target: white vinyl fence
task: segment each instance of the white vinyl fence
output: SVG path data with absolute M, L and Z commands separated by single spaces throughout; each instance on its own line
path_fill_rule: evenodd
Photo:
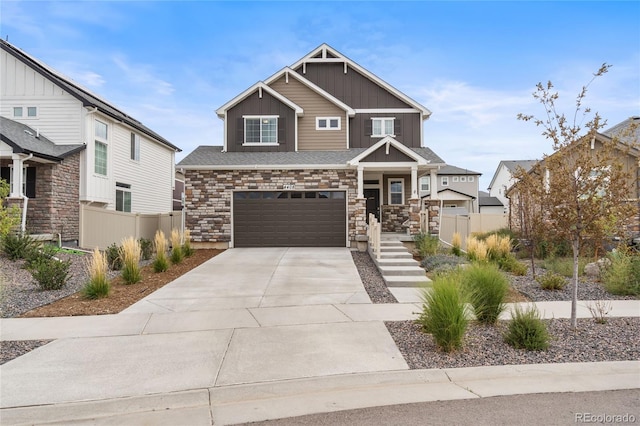
M 122 239 L 132 236 L 137 239 L 142 238 L 153 240 L 157 230 L 162 230 L 168 239 L 173 228 L 182 230 L 182 211 L 174 211 L 169 213 L 149 214 L 126 213 L 117 211 L 106 210 L 101 208 L 82 205 L 80 211 L 80 230 L 79 247 L 86 249 L 92 249 L 96 247 L 103 250 L 113 243 L 120 246 Z
M 462 236 L 462 250 L 466 249 L 466 238 L 474 233 L 481 233 L 488 232 L 508 227 L 508 218 L 506 214 L 488 214 L 472 213 L 465 215 L 456 215 L 442 214 L 440 222 L 440 239 L 450 244 L 454 233 L 457 232 Z

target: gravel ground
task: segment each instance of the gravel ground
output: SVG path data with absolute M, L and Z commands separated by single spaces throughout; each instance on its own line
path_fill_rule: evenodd
M 393 295 L 389 290 L 369 254 L 365 252 L 352 251 L 352 256 L 366 291 L 374 304 L 383 303 L 397 303 L 397 301 Z

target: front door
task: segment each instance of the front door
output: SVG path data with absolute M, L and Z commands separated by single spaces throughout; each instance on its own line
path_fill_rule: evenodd
M 380 189 L 364 189 L 364 196 L 366 199 L 366 216 L 367 224 L 369 221 L 369 215 L 370 213 L 374 214 L 377 220 L 380 221 Z

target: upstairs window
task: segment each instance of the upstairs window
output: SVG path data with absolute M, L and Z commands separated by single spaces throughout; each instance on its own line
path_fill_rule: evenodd
M 372 137 L 394 136 L 394 118 L 372 118 Z
M 13 117 L 18 118 L 26 117 L 27 118 L 37 118 L 37 107 L 33 106 L 28 106 L 30 107 L 13 107 Z M 26 111 L 26 116 L 25 114 Z
M 340 117 L 316 117 L 316 130 L 341 130 L 341 122 Z
M 33 118 L 37 117 L 37 107 L 27 107 L 27 117 Z
M 448 176 L 445 176 L 441 177 L 441 184 L 444 188 L 444 186 L 449 186 L 449 180 Z
M 460 182 L 467 182 L 467 177 L 465 176 L 460 176 Z
M 278 116 L 264 116 L 262 117 L 244 117 L 245 121 L 245 137 L 244 144 L 277 144 L 278 120 Z
M 420 191 L 423 192 L 430 192 L 430 176 L 422 176 L 420 179 L 419 184 L 420 182 Z
M 138 161 L 140 160 L 140 136 L 134 133 L 131 133 L 130 155 L 131 160 Z
M 116 182 L 116 211 L 127 212 L 131 212 L 131 190 L 130 192 L 131 185 L 119 182 Z
M 95 139 L 94 162 L 94 173 L 101 175 L 106 176 L 107 174 L 108 145 L 107 146 L 108 128 L 107 124 L 100 121 L 96 120 L 94 125 Z
M 18 118 L 23 116 L 23 107 L 14 107 L 13 110 L 13 116 Z

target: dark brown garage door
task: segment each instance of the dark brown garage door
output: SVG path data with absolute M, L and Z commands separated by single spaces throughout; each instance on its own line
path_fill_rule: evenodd
M 264 192 L 257 191 L 253 192 L 235 192 L 233 204 L 234 247 L 302 247 L 306 246 L 339 247 L 346 247 L 346 206 L 345 191 L 317 191 L 299 192 L 294 191 Z

